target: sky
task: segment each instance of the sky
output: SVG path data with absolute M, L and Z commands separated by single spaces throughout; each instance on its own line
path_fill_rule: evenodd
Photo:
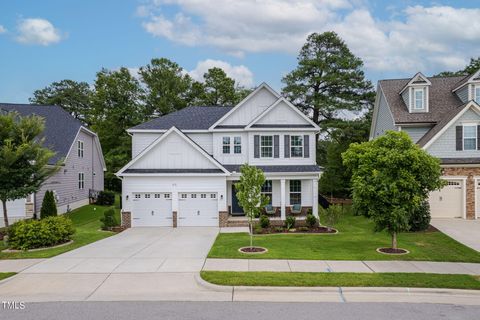
M 480 57 L 480 0 L 425 1 L 351 0 L 103 0 L 0 0 L 0 102 L 26 103 L 34 90 L 42 88 L 53 82 L 68 79 L 93 83 L 96 73 L 103 68 L 112 69 L 126 67 L 134 71 L 155 57 L 166 57 L 178 63 L 195 79 L 200 80 L 204 72 L 214 66 L 221 67 L 242 86 L 250 87 L 266 82 L 279 91 L 282 86 L 281 78 L 296 67 L 297 55 L 308 34 L 333 30 L 339 34 L 354 54 L 363 60 L 366 77 L 374 83 L 379 79 L 412 77 L 418 70 L 429 76 L 441 71 L 462 69 L 472 57 Z

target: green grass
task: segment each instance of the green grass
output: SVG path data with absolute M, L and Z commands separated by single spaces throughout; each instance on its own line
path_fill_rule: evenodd
M 60 254 L 83 246 L 110 236 L 114 234 L 114 232 L 100 231 L 101 225 L 100 218 L 103 218 L 103 212 L 110 207 L 93 205 L 87 205 L 66 214 L 72 221 L 76 228 L 76 232 L 73 237 L 73 243 L 69 245 L 55 248 L 38 251 L 8 253 L 0 252 L 0 259 L 16 259 L 39 258 L 49 258 Z M 118 208 L 118 198 L 117 196 L 115 207 L 117 221 L 120 221 L 120 211 Z M 0 251 L 1 251 L 7 248 L 3 242 L 0 242 Z
M 17 273 L 11 272 L 3 272 L 5 273 L 0 273 L 0 281 L 10 277 L 16 274 Z
M 468 275 L 444 274 L 416 273 L 313 273 L 291 272 L 234 272 L 212 271 L 201 271 L 201 277 L 206 281 L 218 285 L 241 286 L 287 286 L 310 287 L 316 286 L 325 287 L 400 287 L 433 288 L 470 289 L 480 290 L 480 277 Z
M 209 253 L 208 258 L 282 259 L 327 260 L 407 260 L 430 261 L 473 262 L 480 263 L 480 253 L 458 242 L 438 231 L 432 232 L 402 233 L 398 235 L 398 246 L 409 250 L 411 254 L 403 255 L 386 255 L 375 252 L 377 247 L 389 247 L 391 243 L 390 236 L 384 232 L 373 232 L 373 222 L 362 216 L 356 216 L 345 213 L 337 224 L 338 234 L 330 235 L 297 235 L 293 234 L 259 235 L 254 236 L 254 245 L 268 248 L 268 253 L 257 255 L 248 255 L 238 252 L 238 248 L 249 245 L 249 235 L 245 233 L 220 233 Z

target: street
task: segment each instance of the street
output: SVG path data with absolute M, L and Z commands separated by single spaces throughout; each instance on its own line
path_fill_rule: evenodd
M 19 320 L 33 319 L 38 320 L 52 320 L 56 319 L 69 320 L 101 319 L 108 320 L 137 319 L 176 319 L 180 320 L 193 319 L 220 319 L 225 320 L 248 319 L 277 320 L 282 319 L 338 319 L 345 320 L 356 319 L 381 320 L 390 319 L 423 320 L 446 319 L 450 320 L 461 319 L 480 319 L 480 306 L 468 306 L 437 304 L 376 303 L 261 303 L 239 302 L 52 302 L 50 303 L 25 303 L 25 310 L 0 310 L 0 319 Z

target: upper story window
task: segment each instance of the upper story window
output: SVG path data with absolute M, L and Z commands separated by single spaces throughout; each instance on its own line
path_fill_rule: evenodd
M 230 154 L 230 137 L 223 137 L 223 146 L 222 151 L 223 149 L 223 154 Z
M 79 140 L 78 139 L 77 145 L 78 157 L 83 158 L 84 154 L 84 142 Z
M 78 188 L 82 190 L 83 188 L 84 190 L 84 173 L 82 172 L 80 173 L 78 173 Z
M 291 141 L 290 146 L 291 152 L 291 157 L 303 157 L 303 137 L 299 135 L 300 136 L 293 136 L 293 134 L 290 138 Z
M 474 100 L 478 103 L 480 104 L 480 85 L 479 85 L 475 87 L 475 98 Z
M 463 150 L 476 150 L 477 148 L 477 126 L 475 125 L 464 125 L 463 128 Z
M 417 110 L 421 110 L 425 108 L 424 90 L 422 89 L 415 89 L 414 92 L 414 109 Z
M 272 158 L 273 156 L 273 136 L 261 136 L 260 139 L 260 154 L 261 158 Z
M 241 137 L 237 136 L 239 137 L 234 137 L 234 153 L 237 154 L 241 154 L 242 150 L 241 152 Z

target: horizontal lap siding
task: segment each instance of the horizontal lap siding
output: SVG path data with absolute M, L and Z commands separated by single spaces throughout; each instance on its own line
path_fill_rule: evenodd
M 388 130 L 396 130 L 396 128 L 392 116 L 391 112 L 382 93 L 380 92 L 379 105 L 377 115 L 373 136 L 374 138 L 382 135 Z
M 402 127 L 402 131 L 405 131 L 411 138 L 415 144 L 421 138 L 429 131 L 431 127 Z
M 133 133 L 132 136 L 132 158 L 136 157 L 137 155 L 147 147 L 154 141 L 162 135 L 161 133 Z

